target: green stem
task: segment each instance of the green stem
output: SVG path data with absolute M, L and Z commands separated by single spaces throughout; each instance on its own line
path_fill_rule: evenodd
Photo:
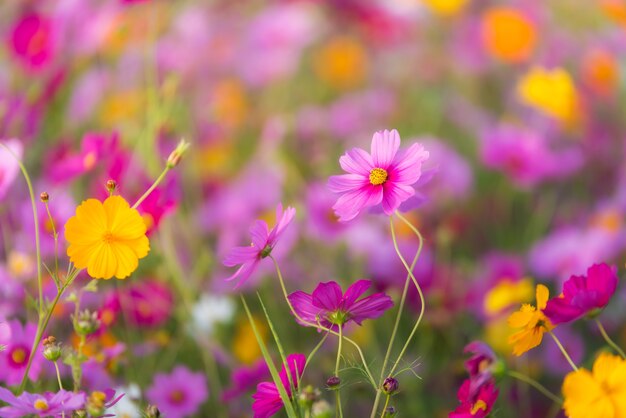
M 166 166 L 159 176 L 145 193 L 136 201 L 132 207 L 132 209 L 136 209 L 156 188 L 165 177 L 169 171 L 170 167 L 166 165 Z
M 335 376 L 339 378 L 339 369 L 342 350 L 343 330 L 342 325 L 339 325 L 339 330 L 338 347 L 336 360 L 335 367 Z M 340 394 L 340 387 L 335 388 L 336 400 L 336 410 L 339 417 L 343 418 L 343 415 Z
M 399 249 L 395 234 L 395 230 L 391 221 L 390 221 L 392 237 L 394 248 L 401 261 L 411 278 L 420 298 L 420 313 L 416 322 L 400 353 L 397 358 L 389 374 L 390 376 L 394 373 L 412 340 L 423 318 L 425 310 L 425 299 L 421 288 L 411 269 L 402 255 Z M 418 236 L 419 244 L 418 250 L 420 253 L 423 246 L 423 238 L 420 232 L 405 218 L 397 211 L 396 215 Z
M 38 323 L 41 323 L 41 319 L 43 314 L 43 292 L 42 279 L 41 264 L 40 243 L 39 230 L 38 215 L 34 193 L 31 180 L 25 167 L 17 156 L 8 146 L 1 142 L 0 145 L 4 148 L 11 154 L 18 164 L 27 184 L 29 192 L 34 219 L 35 237 L 36 251 L 37 271 L 39 302 Z
M 314 348 L 307 357 L 306 361 L 305 368 L 303 371 L 303 375 L 306 368 L 316 353 L 326 340 L 329 334 L 328 332 L 327 332 L 317 345 Z M 299 381 L 298 384 L 300 383 Z
M 622 349 L 610 338 L 605 329 L 600 321 L 596 317 L 595 321 L 601 334 L 609 346 L 613 348 L 622 358 L 626 359 L 626 355 Z
M 540 383 L 533 379 L 521 373 L 514 371 L 509 371 L 508 374 L 509 376 L 525 383 L 531 386 L 536 389 L 548 398 L 559 405 L 563 405 L 563 400 L 558 396 L 546 388 Z
M 389 403 L 390 399 L 390 395 L 387 395 L 386 398 L 385 403 L 383 407 L 383 410 L 381 414 L 381 418 L 383 418 L 385 417 L 385 413 Z
M 43 323 L 39 322 L 35 338 L 30 353 L 26 368 L 18 390 L 18 394 L 23 392 L 28 378 L 28 374 L 32 364 L 36 351 L 36 350 L 40 343 L 43 335 L 46 329 L 53 312 L 58 302 L 66 289 L 70 286 L 73 281 L 82 270 L 75 270 L 64 285 L 58 291 L 44 318 Z
M 270 255 L 269 257 L 271 258 L 275 266 L 277 273 L 284 297 L 292 313 L 302 324 L 326 331 L 336 336 L 340 336 L 340 334 L 330 328 L 325 327 L 320 324 L 315 324 L 305 320 L 298 315 L 288 298 L 288 295 L 280 269 L 275 259 Z M 370 383 L 376 390 L 376 384 L 372 374 L 368 366 L 360 346 L 353 340 L 344 336 L 343 339 L 353 345 L 358 352 L 368 379 Z
M 52 227 L 54 242 L 54 248 L 55 266 L 55 270 L 54 272 L 57 278 L 59 278 L 58 275 L 58 233 L 57 233 L 55 225 L 54 220 L 49 209 L 49 207 L 48 202 L 44 202 L 45 208 Z
M 572 360 L 571 358 L 559 340 L 556 336 L 552 331 L 549 331 L 549 333 L 552 337 L 562 353 L 574 371 L 578 371 L 578 368 Z
M 63 390 L 62 381 L 61 382 L 60 372 L 57 361 L 54 361 L 54 364 L 56 372 L 57 379 L 59 386 L 60 389 Z
M 371 418 L 374 418 L 376 413 L 382 392 L 380 389 L 383 381 L 387 374 L 385 372 L 388 362 L 390 358 L 393 345 L 396 337 L 407 296 L 409 287 L 411 283 L 411 278 L 409 274 L 407 274 L 402 294 L 393 329 L 382 365 L 377 394 L 372 411 Z M 422 249 L 422 240 L 420 240 L 420 244 L 411 264 L 410 271 L 413 271 L 415 265 L 420 256 Z

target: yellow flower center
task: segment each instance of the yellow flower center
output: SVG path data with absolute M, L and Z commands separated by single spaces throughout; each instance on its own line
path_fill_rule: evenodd
M 95 165 L 96 161 L 96 156 L 94 152 L 88 152 L 83 159 L 83 165 L 84 169 L 88 170 L 92 169 Z
M 25 350 L 21 348 L 17 348 L 12 352 L 11 357 L 14 363 L 19 365 L 23 363 L 26 359 L 26 352 Z
M 478 400 L 473 406 L 471 410 L 471 414 L 473 415 L 477 413 L 480 410 L 486 411 L 487 409 L 487 404 L 482 400 Z
M 104 243 L 109 244 L 113 242 L 114 241 L 114 237 L 112 233 L 110 232 L 106 232 L 103 236 L 102 240 L 103 240 Z
M 104 407 L 104 404 L 106 400 L 106 396 L 103 392 L 99 391 L 95 391 L 90 395 L 90 399 L 89 399 L 92 405 L 99 408 Z
M 379 168 L 375 168 L 370 171 L 369 178 L 371 184 L 374 185 L 379 185 L 383 184 L 387 181 L 388 175 L 387 171 L 385 169 Z
M 49 409 L 49 406 L 46 400 L 44 399 L 37 399 L 34 403 L 34 408 L 38 410 L 39 411 L 45 411 Z

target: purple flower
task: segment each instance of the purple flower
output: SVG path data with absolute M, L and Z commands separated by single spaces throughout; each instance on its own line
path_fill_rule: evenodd
M 270 255 L 278 240 L 282 233 L 292 220 L 295 215 L 295 208 L 289 207 L 283 212 L 282 204 L 278 204 L 276 211 L 276 226 L 270 230 L 266 222 L 261 220 L 256 221 L 249 231 L 252 239 L 252 244 L 249 246 L 233 248 L 223 261 L 224 266 L 230 267 L 241 265 L 233 275 L 225 280 L 230 281 L 239 278 L 239 281 L 235 288 L 239 288 L 250 276 L 256 269 L 260 261 Z
M 15 156 L 14 156 L 4 147 L 0 146 L 0 199 L 2 199 L 6 194 L 9 188 L 15 179 L 20 169 L 16 157 L 21 159 L 23 150 L 22 144 L 16 139 L 10 139 L 1 143 L 8 147 Z
M 471 394 L 470 389 L 471 384 L 469 378 L 463 382 L 457 394 L 460 405 L 454 411 L 449 414 L 449 418 L 484 418 L 488 416 L 499 394 L 499 390 L 495 387 L 493 379 L 481 387 L 477 394 Z
M 605 307 L 616 290 L 618 279 L 615 267 L 603 263 L 601 264 L 595 264 L 588 268 L 587 272 L 587 276 L 579 276 L 573 275 L 563 284 L 563 294 L 549 300 L 544 312 L 554 325 L 569 322 L 576 320 L 588 314 L 592 314 Z
M 252 407 L 254 412 L 254 418 L 266 418 L 271 416 L 278 412 L 283 406 L 283 402 L 276 384 L 272 382 L 263 382 L 258 384 L 256 393 L 252 396 L 254 400 Z M 303 373 L 306 362 L 306 357 L 302 354 L 289 354 L 286 359 L 289 371 L 289 378 L 284 364 L 279 374 L 281 382 L 289 398 L 293 396 L 292 389 L 292 384 L 294 389 L 298 390 L 299 381 Z
M 297 321 L 303 326 L 311 326 L 307 323 L 320 324 L 325 327 L 331 327 L 335 330 L 352 320 L 360 326 L 363 320 L 377 318 L 394 305 L 391 298 L 383 293 L 377 293 L 361 299 L 356 300 L 371 287 L 372 282 L 368 280 L 360 280 L 352 284 L 343 295 L 342 290 L 338 283 L 333 281 L 318 284 L 318 285 L 311 295 L 301 291 L 297 291 L 288 296 L 289 300 L 299 317 Z
M 480 388 L 492 378 L 493 365 L 496 361 L 496 356 L 492 349 L 486 344 L 480 341 L 473 341 L 464 348 L 464 353 L 471 353 L 472 355 L 465 363 L 465 367 L 469 375 L 470 384 L 469 391 L 471 397 L 477 394 Z
M 28 323 L 23 327 L 18 320 L 13 320 L 8 323 L 10 328 L 9 339 L 3 340 L 0 334 L 0 344 L 6 345 L 6 349 L 0 352 L 0 370 L 2 370 L 2 374 L 0 374 L 0 380 L 4 381 L 7 385 L 15 385 L 20 383 L 25 371 L 31 353 L 31 349 L 35 336 L 37 328 L 35 324 Z M 29 379 L 36 380 L 41 370 L 43 359 L 40 346 L 33 359 L 29 373 Z
M 64 412 L 69 412 L 82 408 L 85 402 L 85 395 L 82 393 L 75 393 L 62 390 L 56 393 L 47 392 L 43 394 L 33 394 L 25 392 L 16 397 L 7 389 L 0 387 L 0 400 L 9 405 L 0 408 L 0 416 L 7 418 L 18 418 L 33 415 L 40 417 L 59 417 Z
M 411 186 L 417 182 L 422 173 L 422 163 L 428 159 L 429 155 L 422 145 L 417 143 L 412 145 L 404 152 L 398 153 L 400 142 L 400 136 L 396 130 L 390 131 L 386 130 L 377 132 L 373 135 L 370 154 L 361 149 L 355 148 L 347 152 L 340 159 L 340 165 L 348 174 L 336 176 L 331 176 L 328 183 L 330 190 L 341 195 L 333 207 L 341 221 L 348 221 L 356 217 L 364 208 L 377 206 L 382 203 L 383 212 L 388 215 L 392 215 L 402 203 L 414 195 L 416 190 Z
M 162 414 L 169 418 L 180 418 L 195 415 L 202 404 L 208 398 L 208 391 L 205 378 L 202 373 L 194 373 L 183 366 L 178 366 L 169 375 L 161 373 L 156 374 L 152 385 L 146 392 L 146 396 L 150 403 L 157 405 Z

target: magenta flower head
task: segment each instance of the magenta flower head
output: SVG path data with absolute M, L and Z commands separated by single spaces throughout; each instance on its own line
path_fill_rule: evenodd
M 340 221 L 348 221 L 356 217 L 363 209 L 376 206 L 382 203 L 382 208 L 385 214 L 391 215 L 397 210 L 401 203 L 415 195 L 415 189 L 411 186 L 417 182 L 422 173 L 422 163 L 428 159 L 429 153 L 417 142 L 405 150 L 399 153 L 400 137 L 396 130 L 390 131 L 386 130 L 377 132 L 373 135 L 370 154 L 361 149 L 355 148 L 346 152 L 339 160 L 341 166 L 348 174 L 331 176 L 328 183 L 330 190 L 341 195 L 333 207 Z
M 393 302 L 390 297 L 382 293 L 376 293 L 364 298 L 359 299 L 370 287 L 372 282 L 368 280 L 360 280 L 352 284 L 342 295 L 342 290 L 338 283 L 333 281 L 320 283 L 311 295 L 301 291 L 293 292 L 288 298 L 299 318 L 295 319 L 302 325 L 319 324 L 327 328 L 331 327 L 336 331 L 338 327 L 353 321 L 359 325 L 366 319 L 372 319 L 380 317 L 385 311 L 393 306 Z
M 7 323 L 11 331 L 7 335 L 0 333 L 0 344 L 6 346 L 5 350 L 0 352 L 0 380 L 8 385 L 14 385 L 19 384 L 25 372 L 27 364 L 31 355 L 35 355 L 34 356 L 28 376 L 31 380 L 36 381 L 41 371 L 44 360 L 41 345 L 34 354 L 31 353 L 32 343 L 35 338 L 37 327 L 34 323 L 28 323 L 23 326 L 18 320 L 12 320 Z
M 243 247 L 234 247 L 224 259 L 223 264 L 228 267 L 240 266 L 234 274 L 225 280 L 229 281 L 239 278 L 239 281 L 235 288 L 239 288 L 250 276 L 256 269 L 260 261 L 270 255 L 280 236 L 293 219 L 295 215 L 295 208 L 289 207 L 284 211 L 281 203 L 276 208 L 276 226 L 270 230 L 266 222 L 261 220 L 256 220 L 254 224 L 249 230 L 253 244 Z
M 85 395 L 82 393 L 75 393 L 63 390 L 56 393 L 47 392 L 43 394 L 33 394 L 25 392 L 18 396 L 13 395 L 7 388 L 0 387 L 0 400 L 9 405 L 0 408 L 0 416 L 6 418 L 18 418 L 26 416 L 48 417 L 52 416 L 57 417 L 65 413 L 66 416 L 71 416 L 72 411 L 82 408 L 85 402 Z
M 588 268 L 587 272 L 587 276 L 572 276 L 564 283 L 562 294 L 548 301 L 547 305 L 544 312 L 553 324 L 570 322 L 578 319 L 586 315 L 592 315 L 596 314 L 607 305 L 610 299 L 616 290 L 618 279 L 615 267 L 603 263 L 601 264 L 595 264 Z
M 499 361 L 494 352 L 487 344 L 481 341 L 473 341 L 465 346 L 464 353 L 472 353 L 471 357 L 465 362 L 465 367 L 469 375 L 470 386 L 469 391 L 470 396 L 476 395 L 482 386 L 492 379 L 493 375 L 500 372 L 504 366 L 501 361 Z
M 256 393 L 252 396 L 254 400 L 252 407 L 254 414 L 254 418 L 267 418 L 272 416 L 278 412 L 283 406 L 283 402 L 280 396 L 279 391 L 275 383 L 271 382 L 263 382 L 258 384 Z M 292 388 L 298 390 L 299 381 L 304 371 L 306 360 L 304 354 L 289 354 L 286 359 L 289 371 L 288 376 L 284 364 L 279 374 L 281 382 L 290 400 L 293 395 Z
M 147 398 L 150 403 L 157 405 L 164 416 L 174 418 L 180 418 L 196 415 L 200 406 L 205 402 L 208 396 L 208 391 L 205 376 L 201 373 L 195 373 L 183 366 L 177 366 L 169 375 L 160 373 L 155 376 L 153 384 L 146 392 Z
M 493 381 L 489 381 L 480 388 L 477 394 L 473 395 L 470 392 L 470 380 L 466 379 L 462 384 L 457 394 L 460 404 L 454 411 L 449 413 L 449 418 L 484 418 L 488 416 L 494 405 L 500 391 L 494 385 Z

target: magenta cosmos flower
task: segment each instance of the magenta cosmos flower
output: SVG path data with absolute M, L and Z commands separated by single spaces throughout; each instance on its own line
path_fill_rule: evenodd
M 146 392 L 147 398 L 151 404 L 157 405 L 162 414 L 166 417 L 171 418 L 181 418 L 196 415 L 199 408 L 206 400 L 208 396 L 208 391 L 205 378 L 202 373 L 194 373 L 183 366 L 177 366 L 169 375 L 161 373 L 155 376 L 152 386 Z
M 25 392 L 16 397 L 7 389 L 0 387 L 0 400 L 9 405 L 0 408 L 0 416 L 6 418 L 18 418 L 26 416 L 48 417 L 52 416 L 57 417 L 66 412 L 66 416 L 70 416 L 72 411 L 82 408 L 85 402 L 85 395 L 82 393 L 75 393 L 62 390 L 56 393 L 47 392 L 43 394 L 33 394 Z
M 417 142 L 405 150 L 399 153 L 400 137 L 396 130 L 390 131 L 386 130 L 377 132 L 373 135 L 370 154 L 361 149 L 355 148 L 346 152 L 339 160 L 341 166 L 348 174 L 331 176 L 328 183 L 330 190 L 341 195 L 333 207 L 340 221 L 348 221 L 356 217 L 363 209 L 381 204 L 385 214 L 392 215 L 402 203 L 414 195 L 416 190 L 411 186 L 420 178 L 422 171 L 422 163 L 428 159 L 429 153 Z
M 460 404 L 454 411 L 449 414 L 449 418 L 484 418 L 488 416 L 492 409 L 494 404 L 497 399 L 499 392 L 492 381 L 487 382 L 479 389 L 477 394 L 473 395 L 470 392 L 470 379 L 466 379 L 462 384 L 457 394 Z
M 616 290 L 618 279 L 615 267 L 603 263 L 601 264 L 595 264 L 588 268 L 587 272 L 587 276 L 577 276 L 573 275 L 563 284 L 563 293 L 559 296 L 549 300 L 544 311 L 545 315 L 555 324 L 570 322 L 580 318 L 588 314 L 594 314 L 605 307 Z
M 16 385 L 22 380 L 31 352 L 32 345 L 35 338 L 37 326 L 29 322 L 24 326 L 17 320 L 8 321 L 10 331 L 6 340 L 4 333 L 0 333 L 0 345 L 5 345 L 6 349 L 0 352 L 0 377 L 0 381 L 4 381 L 8 385 Z M 28 376 L 32 380 L 36 380 L 41 372 L 43 360 L 41 353 L 41 347 L 39 347 L 34 356 Z
M 235 288 L 239 288 L 250 276 L 256 269 L 260 261 L 270 255 L 280 236 L 295 216 L 295 208 L 289 207 L 284 211 L 281 203 L 276 208 L 276 226 L 270 230 L 266 222 L 262 220 L 257 220 L 249 230 L 252 241 L 251 245 L 242 247 L 234 247 L 224 259 L 223 264 L 228 267 L 240 266 L 234 274 L 225 280 L 229 281 L 239 278 L 239 281 Z
M 283 402 L 280 396 L 279 391 L 275 383 L 271 382 L 263 382 L 258 384 L 256 393 L 252 396 L 254 400 L 252 407 L 254 414 L 254 418 L 267 418 L 272 416 L 278 412 L 283 406 Z M 292 388 L 292 383 L 295 390 L 298 390 L 299 381 L 304 371 L 306 360 L 304 354 L 289 354 L 286 359 L 289 371 L 289 378 L 284 364 L 279 374 L 281 382 L 286 391 L 289 398 L 291 399 L 293 395 Z
M 393 303 L 390 297 L 382 293 L 378 293 L 359 299 L 370 287 L 372 283 L 368 280 L 360 280 L 349 286 L 344 295 L 338 283 L 333 281 L 318 284 L 312 295 L 298 290 L 287 297 L 299 317 L 295 319 L 302 325 L 311 326 L 306 323 L 320 324 L 326 328 L 331 327 L 336 330 L 341 326 L 351 321 L 361 325 L 363 320 L 378 318 L 388 309 L 392 307 Z

